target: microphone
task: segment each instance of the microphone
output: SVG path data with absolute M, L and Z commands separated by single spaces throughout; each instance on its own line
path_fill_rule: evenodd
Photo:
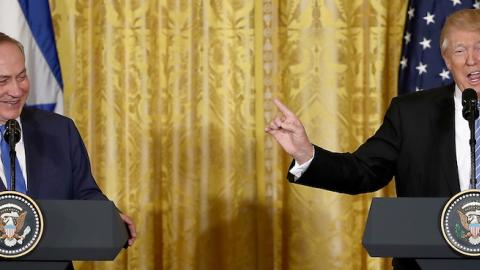
M 478 118 L 479 114 L 479 112 L 477 102 L 477 98 L 478 100 L 477 94 L 475 90 L 470 88 L 466 88 L 462 93 L 462 107 L 463 105 L 462 113 L 463 117 L 468 121 L 473 121 Z
M 4 139 L 9 145 L 10 150 L 9 154 L 10 154 L 11 188 L 11 190 L 15 191 L 16 190 L 15 185 L 16 181 L 15 177 L 15 170 L 16 172 L 15 165 L 16 157 L 15 144 L 19 142 L 21 137 L 20 126 L 18 122 L 14 119 L 9 119 L 5 124 L 6 130 L 5 128 Z
M 4 136 L 5 141 L 11 146 L 9 147 L 14 149 L 15 144 L 19 142 L 21 137 L 20 126 L 18 122 L 14 119 L 11 119 L 6 122 L 5 127 L 6 125 L 6 130 Z

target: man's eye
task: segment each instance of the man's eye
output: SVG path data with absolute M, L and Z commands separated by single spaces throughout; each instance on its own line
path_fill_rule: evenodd
M 0 85 L 5 85 L 7 82 L 7 80 L 0 80 Z
M 26 79 L 26 75 L 20 75 L 22 76 L 17 76 L 17 81 L 24 81 Z

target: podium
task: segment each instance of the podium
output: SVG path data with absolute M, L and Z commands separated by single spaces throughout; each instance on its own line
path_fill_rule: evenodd
M 70 261 L 75 260 L 100 261 L 113 260 L 128 241 L 128 231 L 126 226 L 119 216 L 117 208 L 111 201 L 91 200 L 38 200 L 36 202 L 43 213 L 44 221 L 44 230 L 42 238 L 34 250 L 25 256 L 13 259 L 0 259 L 0 269 L 4 270 L 15 269 L 35 270 L 40 269 L 64 270 L 70 265 Z
M 443 208 L 449 198 L 374 198 L 371 205 L 363 238 L 363 244 L 368 253 L 371 257 L 381 257 L 414 258 L 422 269 L 449 270 L 458 269 L 467 270 L 480 268 L 480 258 L 475 258 L 463 256 L 452 249 L 443 238 L 440 226 L 440 221 Z

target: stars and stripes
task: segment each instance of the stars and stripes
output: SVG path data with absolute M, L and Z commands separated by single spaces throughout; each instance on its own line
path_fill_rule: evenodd
M 477 237 L 479 236 L 480 232 L 480 224 L 478 223 L 472 223 L 470 224 L 469 225 L 469 230 L 472 235 L 472 237 L 476 238 Z
M 469 8 L 480 8 L 480 0 L 437 0 L 433 1 L 429 0 L 410 0 L 407 11 L 405 28 L 404 32 L 402 54 L 400 62 L 398 89 L 399 94 L 417 91 L 424 89 L 428 89 L 452 83 L 452 78 L 441 56 L 439 41 L 441 29 L 447 16 L 457 10 Z

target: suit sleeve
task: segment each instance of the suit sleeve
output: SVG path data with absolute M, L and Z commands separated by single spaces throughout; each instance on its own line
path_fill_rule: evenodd
M 90 163 L 86 148 L 77 129 L 72 120 L 69 119 L 68 130 L 69 128 L 70 152 L 70 159 L 72 163 L 73 194 L 74 198 L 72 199 L 93 200 L 107 200 L 106 196 L 101 191 L 92 175 Z
M 339 192 L 351 194 L 356 194 L 375 191 L 387 185 L 395 174 L 396 163 L 398 158 L 401 144 L 401 123 L 398 103 L 396 98 L 394 98 L 386 114 L 382 124 L 375 134 L 364 143 L 353 153 L 337 153 L 326 150 L 314 145 L 315 149 L 315 155 L 313 160 L 309 167 L 302 176 L 295 181 L 295 183 L 318 188 Z M 290 182 L 294 182 L 294 176 L 289 173 L 288 178 Z

